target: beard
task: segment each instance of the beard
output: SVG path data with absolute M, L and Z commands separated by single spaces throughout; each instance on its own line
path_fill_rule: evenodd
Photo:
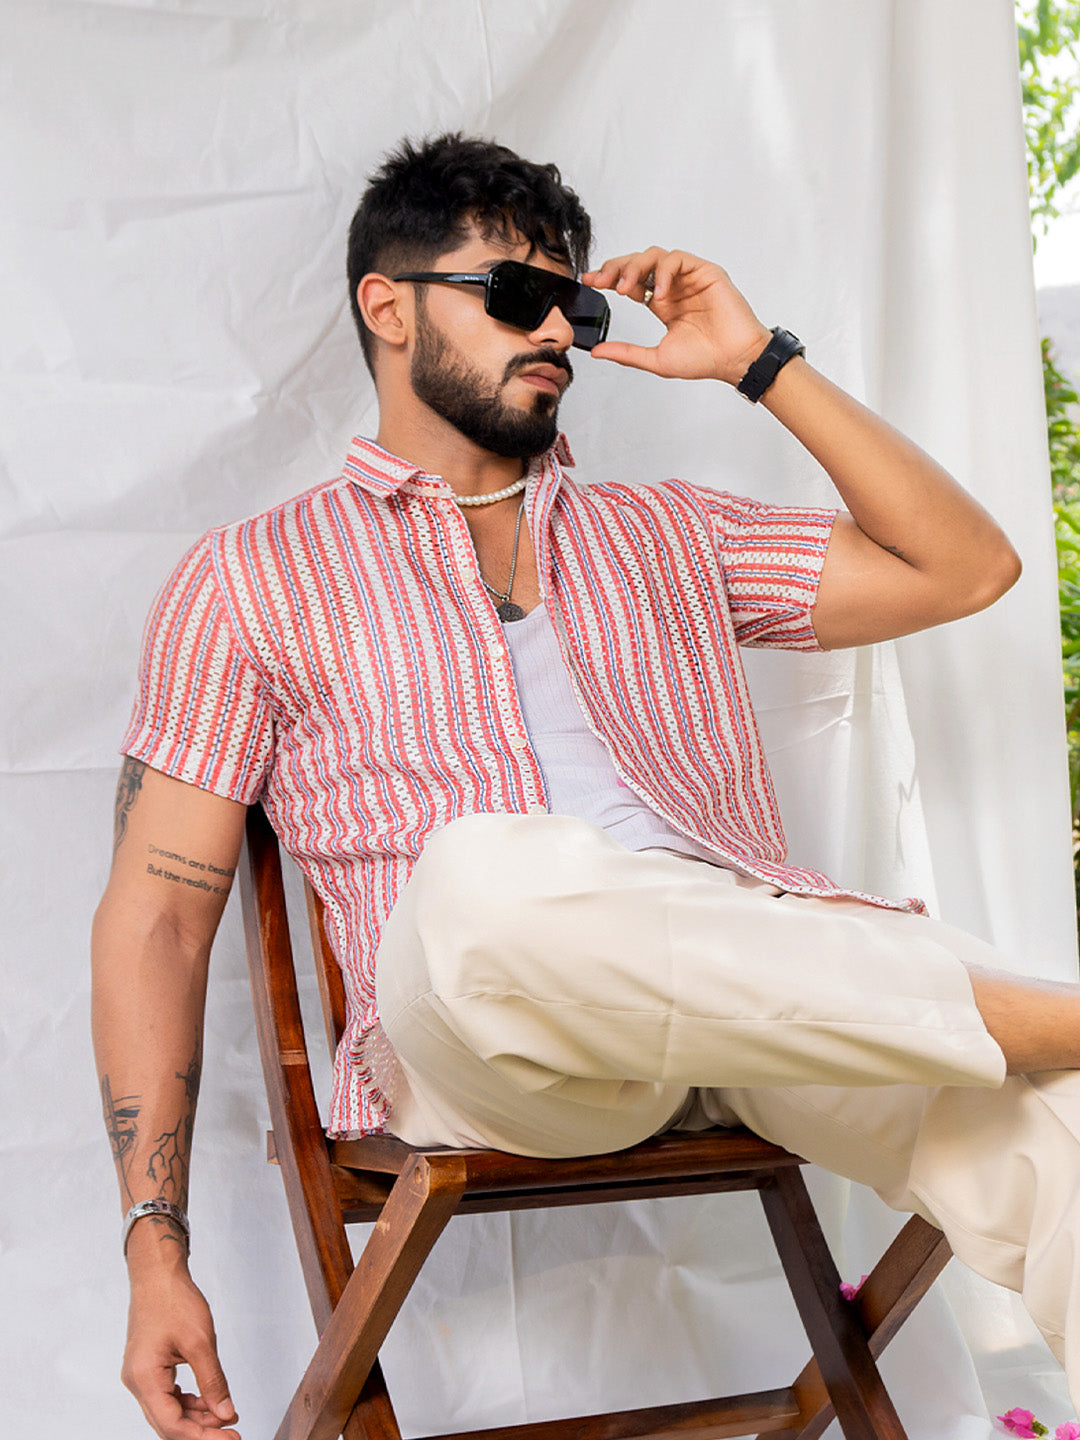
M 507 365 L 501 384 L 488 388 L 484 377 L 422 314 L 418 314 L 415 346 L 409 375 L 415 396 L 477 446 L 501 457 L 527 460 L 548 450 L 556 441 L 559 396 L 537 392 L 527 410 L 508 406 L 502 398 L 502 388 L 514 374 L 540 363 L 555 364 L 573 378 L 569 362 L 559 351 L 547 350 L 516 358 Z

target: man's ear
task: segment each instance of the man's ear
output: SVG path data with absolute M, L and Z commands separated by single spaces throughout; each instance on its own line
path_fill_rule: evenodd
M 396 348 L 406 345 L 411 329 L 411 299 L 405 299 L 409 292 L 378 272 L 370 272 L 362 277 L 357 288 L 358 305 L 367 327 L 379 339 Z

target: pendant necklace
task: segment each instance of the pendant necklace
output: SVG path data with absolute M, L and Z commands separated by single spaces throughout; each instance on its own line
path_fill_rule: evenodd
M 509 578 L 506 592 L 500 592 L 481 577 L 486 590 L 498 603 L 496 608 L 500 621 L 504 623 L 517 621 L 523 619 L 526 612 L 518 605 L 510 600 L 517 566 L 520 536 L 524 506 L 524 499 L 519 506 L 516 523 Z

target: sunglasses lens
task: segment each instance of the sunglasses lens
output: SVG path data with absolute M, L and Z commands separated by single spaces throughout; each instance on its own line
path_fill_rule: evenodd
M 610 315 L 608 304 L 604 297 L 581 287 L 590 304 L 572 312 L 564 312 L 574 331 L 574 345 L 579 348 L 590 350 L 605 339 L 607 332 Z
M 602 295 L 565 277 L 517 261 L 504 261 L 492 269 L 487 298 L 487 311 L 495 318 L 518 328 L 531 331 L 538 327 L 553 306 L 558 306 L 574 331 L 574 346 L 588 350 L 605 338 L 610 308 Z
M 556 300 L 574 331 L 574 346 L 588 350 L 603 340 L 606 334 L 610 313 L 607 301 L 603 295 L 576 282 L 567 282 L 567 291 Z
M 552 288 L 548 272 L 513 261 L 505 261 L 493 268 L 488 285 L 488 310 L 493 317 L 518 328 L 533 330 L 540 324 L 550 307 Z

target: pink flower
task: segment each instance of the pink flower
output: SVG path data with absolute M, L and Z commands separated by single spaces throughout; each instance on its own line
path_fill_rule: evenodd
M 1019 1437 L 1031 1437 L 1036 1440 L 1049 1434 L 1047 1427 L 1037 1420 L 1031 1411 L 1015 1408 L 1002 1415 L 996 1417 L 1006 1432 Z M 1080 1440 L 1080 1423 L 1074 1421 L 1058 1425 L 1054 1435 L 1054 1440 Z
M 840 1292 L 844 1299 L 851 1301 L 855 1299 L 863 1284 L 869 1278 L 865 1273 L 857 1284 L 853 1284 L 849 1282 L 841 1282 L 840 1287 Z M 1066 1437 L 1066 1440 L 1071 1440 L 1071 1437 Z
M 1034 1427 L 1036 1423 L 1034 1415 L 1031 1411 L 1018 1408 L 1013 1408 L 1004 1414 L 996 1417 L 1008 1433 L 1030 1440 L 1037 1440 L 1038 1432 Z M 1045 1435 L 1045 1429 L 1040 1427 Z

